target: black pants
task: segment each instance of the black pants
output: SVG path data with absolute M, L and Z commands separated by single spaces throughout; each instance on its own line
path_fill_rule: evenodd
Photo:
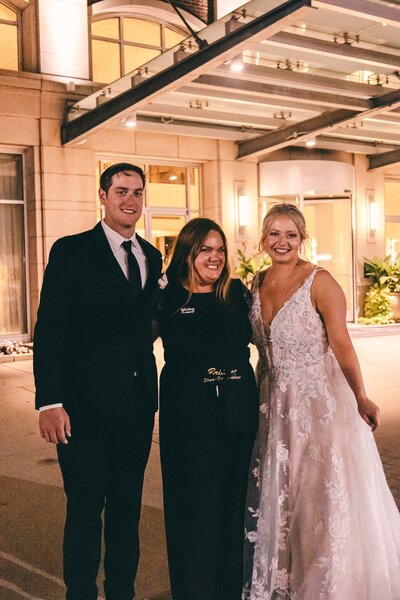
M 123 422 L 106 424 L 96 435 L 85 435 L 81 432 L 73 433 L 68 445 L 58 445 L 58 457 L 64 481 L 64 487 L 67 498 L 67 512 L 64 535 L 64 577 L 67 589 L 66 600 L 97 600 L 96 579 L 100 563 L 102 526 L 101 515 L 104 509 L 104 529 L 105 551 L 104 563 L 105 577 L 104 587 L 107 600 L 131 600 L 134 596 L 134 584 L 139 558 L 138 526 L 140 517 L 141 501 L 144 472 L 150 450 L 154 416 L 151 412 L 132 416 Z
M 244 515 L 249 464 L 257 425 L 258 407 L 255 387 L 251 379 L 247 388 L 224 387 L 219 398 L 209 396 L 202 392 L 197 410 L 192 410 L 196 390 L 187 388 L 183 396 L 178 385 L 170 386 L 165 375 L 161 384 L 160 433 L 160 444 L 163 478 L 165 521 L 171 586 L 173 600 L 241 600 L 243 572 Z M 241 405 L 242 423 L 247 421 L 247 427 L 239 430 L 239 419 L 232 419 L 232 411 L 226 409 L 234 399 L 236 389 L 241 391 L 236 399 Z M 230 392 L 228 400 L 224 395 Z

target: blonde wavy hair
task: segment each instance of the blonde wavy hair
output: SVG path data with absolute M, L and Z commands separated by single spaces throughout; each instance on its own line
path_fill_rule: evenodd
M 308 236 L 305 219 L 303 214 L 295 205 L 291 204 L 282 203 L 275 205 L 268 211 L 263 220 L 260 243 L 259 244 L 260 250 L 265 250 L 265 242 L 273 221 L 278 217 L 284 215 L 290 218 L 296 226 L 300 234 L 301 242 L 303 243 L 307 240 Z

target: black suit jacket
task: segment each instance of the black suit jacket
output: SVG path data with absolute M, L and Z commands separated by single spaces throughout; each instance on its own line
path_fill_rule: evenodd
M 44 278 L 34 337 L 34 369 L 36 388 L 36 408 L 61 401 L 71 418 L 72 426 L 89 424 L 93 418 L 104 420 L 134 413 L 135 410 L 157 410 L 157 378 L 151 330 L 151 321 L 158 296 L 158 280 L 161 270 L 161 253 L 150 244 L 137 236 L 148 261 L 148 276 L 146 285 L 138 300 L 134 298 L 126 278 L 115 258 L 100 223 L 92 230 L 59 239 L 52 247 Z M 135 392 L 139 381 L 144 392 L 138 396 Z

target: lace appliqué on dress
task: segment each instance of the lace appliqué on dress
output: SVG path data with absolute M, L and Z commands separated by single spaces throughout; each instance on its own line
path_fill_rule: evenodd
M 315 269 L 303 284 L 283 306 L 269 325 L 262 322 L 259 275 L 254 278 L 250 314 L 253 330 L 253 340 L 260 352 L 257 372 L 260 395 L 260 420 L 248 490 L 245 538 L 245 582 L 242 600 L 373 600 L 379 597 L 392 600 L 400 599 L 400 519 L 384 477 L 372 434 L 358 414 L 355 399 L 329 347 L 324 326 L 311 301 L 311 288 L 317 269 Z M 372 539 L 378 544 L 383 554 L 381 563 L 368 550 Z M 389 572 L 387 562 L 390 555 L 388 548 L 396 548 Z M 396 526 L 383 533 L 389 516 Z M 380 485 L 371 497 L 370 485 Z M 379 523 L 383 505 L 387 512 Z

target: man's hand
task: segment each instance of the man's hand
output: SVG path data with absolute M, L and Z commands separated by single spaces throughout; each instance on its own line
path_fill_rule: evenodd
M 39 427 L 41 436 L 48 442 L 56 443 L 68 444 L 67 437 L 71 437 L 71 429 L 69 416 L 63 407 L 56 407 L 39 412 Z

